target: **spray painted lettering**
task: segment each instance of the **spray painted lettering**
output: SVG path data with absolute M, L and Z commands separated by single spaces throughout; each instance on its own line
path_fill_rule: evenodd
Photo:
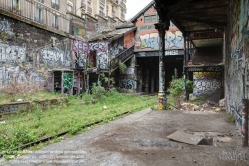
M 134 80 L 126 79 L 122 79 L 121 81 L 120 79 L 119 85 L 121 89 L 134 89 Z
M 6 44 L 1 44 L 0 42 L 0 62 L 24 62 L 26 59 L 26 48 L 24 47 L 14 46 L 10 46 Z
M 74 56 L 75 60 L 76 66 L 79 65 L 77 66 L 81 67 L 85 66 L 87 59 L 87 55 L 89 51 L 89 46 L 87 42 L 80 41 L 78 40 L 74 40 L 72 44 L 73 45 L 72 48 L 74 52 L 75 58 Z
M 106 42 L 97 42 L 95 43 L 89 43 L 90 49 L 90 51 L 96 51 L 96 63 L 97 67 L 100 67 L 102 69 L 107 69 L 108 67 L 108 43 Z
M 123 49 L 123 46 L 119 45 L 115 45 L 114 47 L 110 48 L 110 51 L 111 59 L 115 58 L 122 50 L 123 52 L 124 47 Z

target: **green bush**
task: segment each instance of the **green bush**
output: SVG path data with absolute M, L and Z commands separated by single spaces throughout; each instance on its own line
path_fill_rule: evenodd
M 168 92 L 173 96 L 175 97 L 180 96 L 184 93 L 184 78 L 176 78 L 173 76 L 171 83 L 170 81 L 170 86 L 167 91 Z M 186 91 L 187 95 L 193 91 L 193 86 L 194 88 L 193 81 L 187 80 L 186 80 Z
M 106 91 L 104 87 L 99 84 L 98 85 L 95 83 L 93 83 L 92 90 L 91 89 L 92 94 L 95 99 L 100 99 L 105 98 Z

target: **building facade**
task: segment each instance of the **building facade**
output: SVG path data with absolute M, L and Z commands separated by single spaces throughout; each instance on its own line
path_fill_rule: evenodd
M 73 11 L 73 7 L 76 12 L 76 15 L 81 16 L 85 14 L 87 14 L 93 17 L 100 16 L 100 17 L 108 19 L 108 17 L 115 19 L 117 22 L 124 21 L 125 21 L 126 7 L 126 0 L 76 0 L 74 3 L 74 0 L 68 0 L 68 7 L 69 11 Z

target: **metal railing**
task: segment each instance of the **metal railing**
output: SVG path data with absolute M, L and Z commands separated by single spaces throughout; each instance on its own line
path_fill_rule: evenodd
M 103 3 L 104 4 L 105 4 L 105 0 L 99 0 L 99 2 Z
M 134 46 L 130 48 L 126 50 L 125 50 L 122 52 L 117 56 L 111 60 L 110 67 L 111 71 L 114 71 L 117 67 L 118 69 L 118 65 L 119 61 L 123 62 L 127 60 L 133 55 L 134 51 Z
M 51 7 L 56 10 L 59 10 L 59 5 L 53 2 L 51 2 Z
M 43 3 L 44 3 L 44 0 L 37 0 L 38 2 Z
M 124 18 L 125 18 L 125 16 L 122 12 L 121 14 L 121 17 Z
M 120 3 L 120 4 L 125 10 L 126 8 L 126 6 L 122 0 Z
M 119 4 L 118 0 L 113 0 L 114 3 Z
M 87 9 L 88 12 L 91 13 L 92 13 L 92 8 L 88 6 Z
M 11 5 L 10 0 L 0 0 L 0 15 L 1 13 L 2 15 L 1 10 L 4 11 L 5 11 L 6 14 L 10 14 L 19 16 L 20 17 L 15 19 L 21 19 L 29 21 L 36 22 L 45 26 L 66 32 L 68 32 L 68 29 L 66 28 L 69 21 L 65 13 L 61 12 L 49 7 L 48 8 L 49 4 L 45 4 L 41 3 L 45 1 L 41 0 L 23 0 L 19 1 L 18 5 L 18 9 L 17 10 L 15 5 L 15 7 Z M 51 19 L 54 14 L 58 14 L 58 19 L 61 21 L 57 23 L 61 26 L 53 26 L 51 23 Z M 35 11 L 36 8 L 40 8 L 42 11 L 42 19 L 37 18 Z
M 35 17 L 35 21 L 39 23 L 43 24 L 43 20 L 39 17 Z
M 103 17 L 106 15 L 101 11 L 99 11 L 99 15 Z
M 52 23 L 52 27 L 56 29 L 59 29 L 59 25 L 56 23 Z
M 83 3 L 82 1 L 81 6 L 82 9 L 86 9 L 86 6 L 84 2 Z

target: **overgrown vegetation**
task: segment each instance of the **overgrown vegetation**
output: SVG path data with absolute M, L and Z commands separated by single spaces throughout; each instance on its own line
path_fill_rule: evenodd
M 15 102 L 19 99 L 23 99 L 21 100 L 26 101 L 40 100 L 44 99 L 55 98 L 62 97 L 61 94 L 57 93 L 49 93 L 46 88 L 37 84 L 33 83 L 27 83 L 29 82 L 24 83 L 12 82 L 8 84 L 7 84 L 0 89 L 0 104 L 2 104 L 11 102 Z
M 172 82 L 171 80 L 170 85 L 167 91 L 168 92 L 174 97 L 179 97 L 184 94 L 184 78 L 182 77 L 183 78 L 178 78 L 178 76 L 177 69 L 175 69 L 174 75 L 172 77 Z M 193 86 L 193 81 L 187 80 L 186 81 L 186 89 L 187 97 L 193 90 L 194 84 Z
M 152 97 L 146 96 L 127 95 L 119 93 L 113 88 L 110 88 L 108 92 L 108 90 L 101 86 L 101 82 L 107 80 L 104 77 L 99 79 L 98 84 L 95 85 L 92 90 L 92 95 L 86 94 L 82 95 L 83 100 L 90 99 L 98 99 L 98 103 L 94 104 L 82 105 L 82 99 L 78 99 L 77 96 L 68 96 L 69 104 L 63 103 L 56 108 L 43 111 L 38 108 L 29 113 L 24 112 L 17 115 L 10 115 L 4 119 L 5 123 L 0 125 L 0 157 L 3 151 L 10 151 L 8 154 L 14 154 L 11 151 L 13 149 L 24 144 L 44 138 L 52 136 L 69 130 L 69 134 L 73 135 L 77 133 L 82 130 L 82 126 L 101 120 L 107 122 L 114 119 L 118 115 L 123 113 L 127 111 L 138 111 L 142 109 L 156 104 L 156 96 Z
M 122 62 L 120 60 L 118 64 L 120 72 L 123 73 L 124 73 L 127 68 L 127 66 Z

